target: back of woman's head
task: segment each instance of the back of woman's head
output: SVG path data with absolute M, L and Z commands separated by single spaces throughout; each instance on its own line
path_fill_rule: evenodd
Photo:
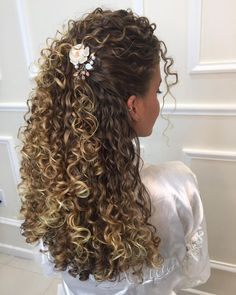
M 21 227 L 22 233 L 26 238 L 26 242 L 33 243 L 41 238 L 48 248 L 58 270 L 64 270 L 68 267 L 69 273 L 74 276 L 80 274 L 80 280 L 86 280 L 91 273 L 98 280 L 117 278 L 119 273 L 132 268 L 140 277 L 143 264 L 154 268 L 161 263 L 158 247 L 160 240 L 155 234 L 155 228 L 147 222 L 151 212 L 149 195 L 141 181 L 139 173 L 140 169 L 139 142 L 138 137 L 132 125 L 126 102 L 130 95 L 145 96 L 155 67 L 162 57 L 165 63 L 164 68 L 166 75 L 171 74 L 168 69 L 174 60 L 166 57 L 166 46 L 153 34 L 156 24 L 150 24 L 147 18 L 135 15 L 130 9 L 113 11 L 98 8 L 82 19 L 69 21 L 67 31 L 59 38 L 55 37 L 49 46 L 41 51 L 42 56 L 39 65 L 39 71 L 35 79 L 36 86 L 28 102 L 30 117 L 26 120 L 27 124 L 22 134 L 22 157 L 20 170 L 22 182 L 17 186 L 21 187 L 22 202 L 21 213 L 25 220 Z M 83 81 L 69 58 L 70 49 L 77 44 L 83 44 L 95 53 L 93 68 Z M 135 147 L 132 140 L 136 142 Z

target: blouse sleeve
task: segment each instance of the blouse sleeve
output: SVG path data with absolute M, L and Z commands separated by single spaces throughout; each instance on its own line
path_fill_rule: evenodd
M 209 279 L 211 273 L 210 266 L 210 261 L 208 251 L 208 239 L 206 223 L 204 211 L 200 195 L 199 190 L 197 179 L 194 173 L 187 167 L 189 174 L 190 180 L 187 185 L 187 190 L 186 199 L 192 220 L 189 222 L 188 219 L 183 217 L 181 213 L 181 202 L 177 197 L 176 202 L 177 212 L 179 216 L 184 232 L 184 242 L 186 251 L 184 256 L 181 262 L 179 282 L 176 286 L 176 290 L 186 288 L 193 287 L 198 285 L 203 284 Z M 186 226 L 186 221 L 190 223 L 191 226 Z
M 160 253 L 165 258 L 174 257 L 178 260 L 177 274 L 173 284 L 173 289 L 176 290 L 193 287 L 204 283 L 210 278 L 210 263 L 208 253 L 208 247 L 206 223 L 202 204 L 198 187 L 197 179 L 194 173 L 183 163 L 178 161 L 173 163 L 160 172 L 153 167 L 149 167 L 144 183 L 149 190 L 152 201 L 152 215 L 149 221 L 157 227 L 157 235 L 161 238 L 160 249 Z

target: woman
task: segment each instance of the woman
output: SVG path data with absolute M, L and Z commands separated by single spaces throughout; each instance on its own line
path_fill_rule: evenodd
M 149 136 L 160 111 L 157 95 L 161 82 L 160 63 L 163 59 L 167 95 L 171 86 L 177 83 L 179 77 L 169 69 L 174 61 L 166 55 L 166 44 L 154 35 L 156 24 L 150 24 L 147 18 L 135 15 L 131 9 L 114 11 L 97 8 L 83 19 L 68 21 L 68 30 L 59 38 L 55 38 L 49 46 L 41 51 L 42 57 L 38 74 L 35 79 L 36 85 L 31 97 L 30 116 L 25 129 L 22 133 L 22 159 L 20 171 L 22 176 L 21 184 L 22 206 L 20 211 L 24 219 L 21 229 L 27 243 L 39 243 L 34 247 L 35 259 L 44 266 L 45 274 L 60 273 L 63 279 L 57 294 L 173 294 L 174 290 L 197 285 L 205 282 L 209 278 L 210 272 L 205 221 L 196 178 L 190 169 L 180 162 L 170 162 L 160 165 L 141 164 L 139 141 L 139 137 Z M 168 76 L 174 76 L 175 82 L 171 84 L 167 81 Z

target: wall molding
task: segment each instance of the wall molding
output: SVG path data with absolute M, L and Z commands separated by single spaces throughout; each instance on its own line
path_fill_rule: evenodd
M 231 151 L 227 150 L 215 150 L 197 149 L 187 148 L 183 148 L 182 151 L 184 155 L 184 162 L 186 162 L 189 164 L 190 164 L 192 159 L 214 160 L 217 161 L 227 161 L 236 162 L 236 151 L 234 150 Z
M 234 264 L 232 264 L 220 261 L 214 260 L 210 260 L 211 262 L 211 267 L 214 269 L 216 269 L 229 272 L 236 273 L 236 265 Z
M 176 110 L 174 112 L 174 105 L 172 104 L 165 104 L 163 111 L 162 109 L 162 114 L 164 115 L 179 116 L 236 116 L 236 104 L 177 104 Z M 0 103 L 0 112 L 24 112 L 28 111 L 28 108 L 26 104 L 27 103 L 19 102 L 11 103 Z
M 2 243 L 0 243 L 0 252 L 3 253 L 10 255 L 16 256 L 28 259 L 33 259 L 33 251 L 31 250 L 26 249 L 21 247 L 13 246 L 8 244 Z
M 11 218 L 1 217 L 0 215 L 0 224 L 8 225 L 16 227 L 19 227 L 19 229 L 24 220 L 15 219 Z
M 7 102 L 5 103 L 0 103 L 0 112 L 25 112 L 29 109 L 27 109 L 27 104 L 22 102 L 15 102 L 9 103 L 11 102 Z
M 213 73 L 223 73 L 236 72 L 236 63 L 235 61 L 229 62 L 230 61 L 227 61 L 223 62 L 199 62 L 189 70 L 190 74 L 194 74 Z
M 190 0 L 189 4 L 188 15 L 188 70 L 190 74 L 218 73 L 223 73 L 236 72 L 236 60 L 231 60 L 208 62 L 204 62 L 200 61 L 201 37 L 201 33 L 202 11 L 202 0 Z
M 16 187 L 19 182 L 20 182 L 19 165 L 19 164 L 15 149 L 15 143 L 13 137 L 9 136 L 0 136 L 0 144 L 2 144 L 6 146 L 9 158 L 11 170 L 12 171 L 13 179 L 15 183 Z
M 174 105 L 172 104 L 166 104 L 161 114 L 165 114 L 175 116 L 236 116 L 236 104 L 177 104 L 176 110 L 174 110 Z
M 24 5 L 26 5 L 25 1 L 21 0 L 16 0 L 16 5 L 18 18 L 20 31 L 21 35 L 21 38 L 25 55 L 26 63 L 29 75 L 29 79 L 32 80 L 35 76 L 37 72 L 36 66 L 33 64 L 34 58 L 31 34 L 30 33 L 30 26 L 27 20 L 27 18 L 25 14 L 25 10 Z
M 16 256 L 28 259 L 33 259 L 33 253 L 31 249 L 27 249 L 23 247 L 20 247 L 5 243 L 1 243 L 0 241 L 0 252 L 3 253 L 10 255 Z M 0 229 L 2 225 L 3 226 L 12 226 L 14 231 L 14 229 L 17 230 L 17 235 L 19 235 L 20 227 L 23 222 L 23 220 L 19 220 L 11 218 L 1 217 L 0 218 Z M 11 232 L 15 235 L 12 236 L 16 235 L 16 233 L 15 231 Z
M 180 289 L 186 292 L 188 292 L 189 295 L 193 294 L 204 295 L 218 295 L 214 293 L 205 292 L 197 289 L 193 289 L 192 288 L 188 289 Z

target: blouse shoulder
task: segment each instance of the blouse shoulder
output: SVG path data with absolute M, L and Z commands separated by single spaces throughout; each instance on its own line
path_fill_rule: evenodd
M 149 193 L 151 198 L 153 211 L 152 214 L 156 214 L 157 210 L 162 205 L 159 203 L 163 203 L 165 207 L 177 214 L 183 223 L 187 235 L 191 233 L 194 229 L 198 228 L 202 221 L 204 216 L 203 207 L 199 190 L 197 178 L 190 168 L 181 161 L 172 161 L 157 165 L 147 164 L 143 168 L 140 173 L 142 181 Z
M 160 175 L 172 174 L 185 175 L 185 176 L 189 174 L 192 175 L 193 173 L 191 169 L 185 164 L 181 161 L 170 161 L 166 162 L 157 164 L 151 164 L 147 162 L 145 162 L 141 170 L 140 171 L 141 175 L 145 177 L 148 173 L 151 176 L 155 175 L 155 178 L 157 174 Z
M 157 165 L 146 163 L 140 171 L 140 174 L 142 181 L 152 195 L 158 195 L 159 198 L 164 196 L 171 195 L 170 193 L 174 193 L 177 194 L 183 192 L 183 190 L 187 190 L 187 194 L 188 192 L 195 187 L 198 188 L 198 185 L 196 176 L 190 168 L 181 161 L 171 161 L 160 164 L 155 164 Z

